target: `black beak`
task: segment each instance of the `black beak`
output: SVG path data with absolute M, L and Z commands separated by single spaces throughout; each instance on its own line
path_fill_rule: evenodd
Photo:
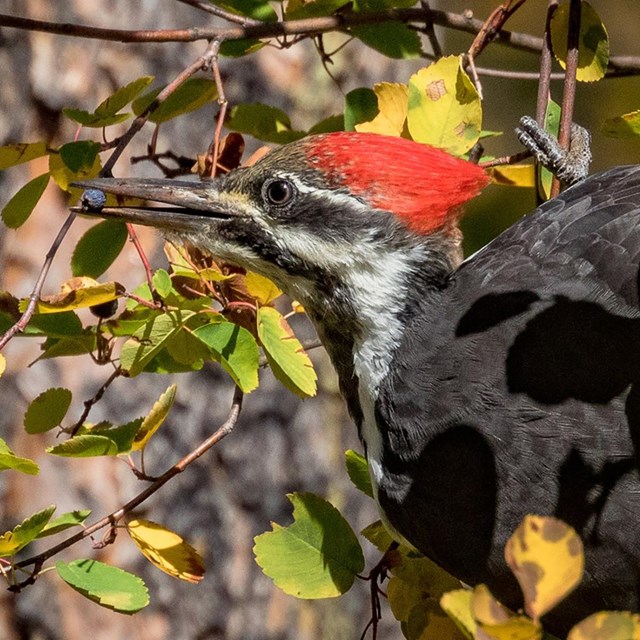
M 80 206 L 71 209 L 77 213 L 107 218 L 113 218 L 142 225 L 178 231 L 188 231 L 200 226 L 204 221 L 223 220 L 246 215 L 238 195 L 220 190 L 221 180 L 197 181 L 183 181 L 163 179 L 131 179 L 104 178 L 73 183 L 73 186 L 85 188 Z M 169 206 L 162 207 L 134 206 L 103 206 L 106 200 L 104 193 L 161 203 Z

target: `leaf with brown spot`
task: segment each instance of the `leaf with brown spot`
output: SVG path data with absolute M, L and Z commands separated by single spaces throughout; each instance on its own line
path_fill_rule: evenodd
M 509 540 L 505 548 L 505 558 L 519 583 L 524 595 L 526 612 L 536 621 L 561 601 L 577 586 L 582 578 L 584 567 L 584 558 L 582 542 L 574 530 L 560 520 L 550 517 L 528 515 Z
M 591 615 L 574 626 L 568 635 L 567 640 L 640 640 L 640 615 L 626 612 L 603 611 Z

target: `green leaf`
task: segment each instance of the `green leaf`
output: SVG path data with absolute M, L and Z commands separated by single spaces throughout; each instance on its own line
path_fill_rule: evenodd
M 163 269 L 158 269 L 154 274 L 152 279 L 154 288 L 160 296 L 164 299 L 171 293 L 172 289 L 172 284 L 171 279 L 167 271 Z
M 91 559 L 80 559 L 67 563 L 60 561 L 56 562 L 56 569 L 59 576 L 74 589 L 82 595 L 102 606 L 126 614 L 131 614 L 140 610 L 149 604 L 148 590 L 143 581 L 138 577 L 122 570 Z
M 36 538 L 49 521 L 56 508 L 54 504 L 33 514 L 11 530 L 4 533 L 0 538 L 0 557 L 13 556 L 19 551 Z
M 257 325 L 259 338 L 270 366 L 277 379 L 289 389 L 301 397 L 309 397 L 315 395 L 317 377 L 310 360 L 300 343 L 294 335 L 290 327 L 282 315 L 275 309 L 271 307 L 259 307 L 257 317 Z
M 0 147 L 0 171 L 16 165 L 33 160 L 33 159 L 47 155 L 48 151 L 45 142 L 38 142 L 34 143 L 18 143 L 6 145 Z
M 37 538 L 41 538 L 59 533 L 72 527 L 81 525 L 89 516 L 91 514 L 91 510 L 77 510 L 63 514 L 46 525 L 37 536 Z
M 482 108 L 480 99 L 476 89 L 462 67 L 459 56 L 448 56 L 420 70 L 410 78 L 407 125 L 412 138 L 416 141 L 441 148 L 454 155 L 460 156 L 470 150 L 478 140 L 482 127 Z
M 126 341 L 122 348 L 120 355 L 120 363 L 123 369 L 129 372 L 130 376 L 138 375 L 160 350 L 166 347 L 168 341 L 179 332 L 187 318 L 194 314 L 189 311 L 173 311 L 153 317 L 143 326 L 136 330 L 132 338 Z
M 101 128 L 118 124 L 132 118 L 132 113 L 127 113 L 104 115 L 94 113 L 79 109 L 65 108 L 63 110 L 64 115 L 83 126 L 91 128 Z
M 174 402 L 177 389 L 177 384 L 170 385 L 154 404 L 149 414 L 142 420 L 140 428 L 137 432 L 132 446 L 133 450 L 142 450 L 147 444 L 150 439 L 164 422 Z
M 90 331 L 83 335 L 66 338 L 48 338 L 41 347 L 43 352 L 39 359 L 47 359 L 61 357 L 84 355 L 93 352 L 96 348 L 97 341 L 95 334 Z
M 37 475 L 39 472 L 39 467 L 35 462 L 29 459 L 16 456 L 4 440 L 0 438 L 0 471 L 11 469 L 16 470 L 31 475 Z
M 551 99 L 548 99 L 547 106 L 545 114 L 544 129 L 557 139 L 559 131 L 561 114 L 561 109 L 560 105 Z M 550 199 L 552 183 L 554 178 L 553 173 L 545 167 L 541 165 L 539 175 L 540 189 L 543 195 L 546 199 Z
M 7 203 L 3 209 L 1 214 L 4 224 L 10 228 L 17 228 L 26 222 L 42 195 L 49 181 L 49 174 L 47 173 L 33 179 L 23 186 L 19 190 Z
M 68 311 L 66 312 L 51 314 L 34 314 L 30 322 L 29 327 L 49 336 L 53 337 L 74 336 L 78 336 L 82 335 L 83 331 L 82 323 L 74 311 Z
M 378 113 L 378 100 L 374 91 L 368 88 L 356 88 L 348 93 L 345 97 L 344 127 L 346 131 L 355 131 L 355 126 L 360 123 L 372 121 Z
M 64 163 L 72 172 L 77 173 L 84 169 L 88 169 L 92 167 L 101 148 L 99 144 L 94 142 L 85 140 L 64 144 L 59 150 L 60 156 Z
M 259 351 L 254 337 L 245 329 L 220 317 L 215 319 L 210 323 L 193 331 L 193 335 L 209 347 L 217 360 L 219 360 L 223 367 L 243 392 L 247 393 L 258 387 L 258 375 Z
M 373 491 L 367 462 L 365 458 L 353 450 L 349 449 L 345 454 L 347 472 L 351 480 L 355 487 L 368 496 L 373 498 Z
M 240 57 L 256 52 L 266 46 L 266 43 L 259 40 L 251 39 L 240 39 L 242 40 L 223 41 L 220 47 L 220 55 L 233 58 Z
M 326 598 L 339 596 L 350 589 L 356 577 L 364 568 L 364 559 L 361 547 L 352 529 L 339 512 L 328 502 L 313 494 L 305 493 L 288 495 L 294 507 L 293 514 L 294 521 L 288 528 L 272 523 L 273 530 L 256 537 L 254 551 L 257 562 L 264 572 L 285 593 L 306 599 Z
M 101 168 L 101 164 L 99 155 L 100 145 L 90 141 L 79 141 L 64 145 L 56 152 L 51 152 L 49 156 L 49 170 L 51 176 L 59 187 L 66 192 L 74 189 L 69 186 L 74 181 L 93 178 L 97 176 Z M 76 189 L 77 195 L 81 193 L 81 189 Z
M 640 110 L 636 110 L 616 117 L 605 120 L 601 128 L 602 133 L 607 136 L 612 138 L 623 139 L 636 138 L 640 136 Z
M 112 439 L 106 436 L 89 434 L 76 436 L 64 442 L 46 449 L 48 453 L 64 457 L 84 457 L 107 456 L 114 456 L 118 454 L 118 446 Z
M 316 17 L 329 16 L 341 8 L 350 3 L 350 0 L 313 0 L 309 1 L 301 0 L 289 0 L 285 14 L 285 20 L 292 20 Z
M 311 127 L 308 132 L 309 135 L 337 132 L 345 130 L 345 119 L 343 114 L 330 116 L 322 120 Z
M 582 0 L 581 8 L 578 57 L 577 80 L 584 82 L 593 82 L 603 78 L 607 70 L 609 58 L 609 43 L 607 31 L 598 14 L 588 2 Z M 550 29 L 552 48 L 555 56 L 562 68 L 566 68 L 567 43 L 570 9 L 570 3 L 565 3 L 558 6 L 552 17 Z
M 98 425 L 84 432 L 88 435 L 102 436 L 110 439 L 115 445 L 117 449 L 117 454 L 129 453 L 133 447 L 134 440 L 142 425 L 143 418 L 138 418 L 123 425 L 116 427 L 107 426 L 103 427 Z M 108 455 L 114 455 L 110 453 Z
M 381 24 L 352 27 L 351 32 L 366 45 L 380 52 L 388 57 L 396 59 L 410 59 L 418 57 L 422 51 L 421 41 L 417 32 L 411 29 L 406 25 L 396 22 L 386 22 Z
M 87 276 L 96 278 L 104 273 L 118 256 L 125 244 L 128 236 L 126 224 L 120 221 L 112 220 L 105 220 L 90 228 L 76 244 L 71 261 L 71 268 L 74 276 Z
M 302 138 L 306 134 L 302 131 L 294 131 L 291 127 L 291 123 L 288 115 L 279 109 L 259 103 L 240 104 L 231 109 L 229 120 L 224 123 L 229 130 L 251 135 L 259 140 L 282 144 Z
M 232 0 L 216 1 L 210 0 L 213 4 L 238 15 L 246 16 L 264 22 L 272 22 L 277 21 L 278 17 L 274 10 L 266 0 Z
M 43 433 L 52 429 L 60 425 L 66 414 L 70 406 L 72 398 L 72 394 L 70 390 L 63 388 L 50 388 L 42 393 L 30 403 L 24 417 L 24 425 L 26 432 L 32 434 Z
M 149 121 L 159 124 L 181 115 L 194 111 L 211 102 L 217 98 L 217 89 L 214 81 L 206 78 L 190 78 L 168 97 L 149 117 Z M 132 106 L 135 114 L 139 115 L 147 109 L 155 99 L 162 89 L 158 88 L 146 94 L 135 100 Z
M 128 104 L 146 88 L 153 80 L 153 76 L 142 76 L 115 91 L 113 94 L 101 102 L 95 110 L 95 115 L 110 116 L 115 114 Z

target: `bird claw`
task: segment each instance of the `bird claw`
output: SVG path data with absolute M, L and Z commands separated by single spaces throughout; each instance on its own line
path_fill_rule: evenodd
M 575 123 L 572 125 L 570 149 L 568 151 L 561 148 L 556 138 L 549 133 L 532 118 L 524 115 L 520 120 L 520 126 L 515 130 L 520 141 L 543 166 L 568 185 L 577 183 L 587 177 L 591 158 L 590 142 L 591 138 L 588 131 Z

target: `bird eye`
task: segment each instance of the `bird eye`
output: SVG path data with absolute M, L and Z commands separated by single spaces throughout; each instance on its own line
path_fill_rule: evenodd
M 293 198 L 295 194 L 295 188 L 292 183 L 286 180 L 275 180 L 265 184 L 263 191 L 264 196 L 268 202 L 274 205 L 280 206 L 288 204 Z

